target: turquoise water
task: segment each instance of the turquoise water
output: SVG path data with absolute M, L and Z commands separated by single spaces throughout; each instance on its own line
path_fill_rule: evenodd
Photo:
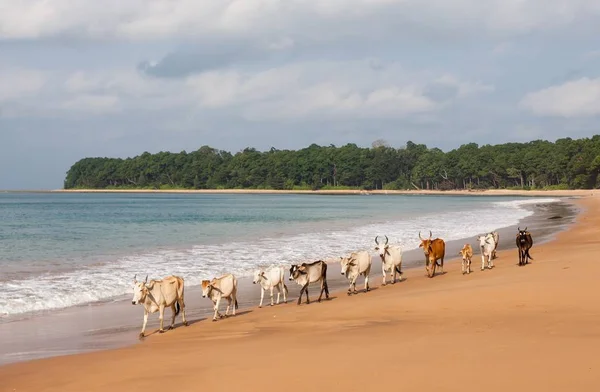
M 515 224 L 531 213 L 524 205 L 538 201 L 528 198 L 371 195 L 367 196 L 287 195 L 133 194 L 28 194 L 0 193 L 0 316 L 69 306 L 113 298 L 128 293 L 134 274 L 156 278 L 169 274 L 181 274 L 188 284 L 198 284 L 202 280 L 228 271 L 243 277 L 259 266 L 334 257 L 356 250 L 372 248 L 375 235 L 388 235 L 391 241 L 401 243 L 406 250 L 418 247 L 418 230 L 452 240 Z

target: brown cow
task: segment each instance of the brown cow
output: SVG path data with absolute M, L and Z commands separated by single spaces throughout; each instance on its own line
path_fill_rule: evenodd
M 471 271 L 471 267 L 470 269 L 473 254 L 473 250 L 471 245 L 469 244 L 465 244 L 458 254 L 463 257 L 462 258 L 462 273 L 465 274 L 469 274 Z
M 430 236 L 426 239 L 423 238 L 419 231 L 419 237 L 422 243 L 418 246 L 423 248 L 424 253 L 426 261 L 426 270 L 429 277 L 432 278 L 435 274 L 435 270 L 436 266 L 440 266 L 441 271 L 443 274 L 443 266 L 445 254 L 445 243 L 443 239 L 437 238 L 432 240 L 432 234 L 430 230 Z M 440 264 L 437 263 L 437 260 L 440 260 Z

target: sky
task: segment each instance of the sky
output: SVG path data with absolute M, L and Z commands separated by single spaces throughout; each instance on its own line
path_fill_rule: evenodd
M 580 139 L 600 132 L 600 0 L 85 0 L 0 0 L 0 189 L 59 189 L 71 164 L 84 157 L 129 157 L 148 151 L 193 151 L 205 144 L 235 153 L 246 147 L 296 149 L 315 143 L 323 145 L 354 143 L 366 147 L 379 138 L 398 148 L 410 141 L 448 150 L 473 141 L 481 145 L 569 137 Z

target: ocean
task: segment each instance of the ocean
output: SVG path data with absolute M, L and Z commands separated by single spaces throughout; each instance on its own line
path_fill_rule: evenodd
M 259 266 L 335 258 L 355 250 L 373 249 L 375 235 L 389 237 L 390 242 L 400 243 L 405 250 L 417 249 L 419 243 L 418 231 L 427 236 L 429 232 L 448 241 L 472 237 L 480 233 L 514 225 L 532 214 L 531 204 L 558 201 L 550 198 L 457 196 L 374 195 L 216 194 L 118 194 L 2 193 L 0 197 L 0 322 L 10 316 L 31 314 L 89 303 L 110 302 L 130 294 L 134 275 L 157 279 L 170 274 L 181 275 L 189 286 L 198 285 L 201 281 L 230 271 L 239 277 L 248 276 Z

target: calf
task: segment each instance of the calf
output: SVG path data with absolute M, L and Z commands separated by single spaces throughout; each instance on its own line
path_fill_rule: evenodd
M 525 265 L 529 263 L 529 259 L 533 260 L 529 253 L 530 248 L 533 246 L 533 240 L 531 234 L 527 230 L 527 226 L 523 231 L 518 226 L 518 233 L 516 237 L 516 244 L 518 249 L 519 255 L 519 266 Z
M 213 303 L 214 309 L 213 321 L 217 321 L 217 317 L 222 318 L 223 316 L 218 311 L 221 299 L 224 298 L 228 300 L 228 304 L 226 309 L 225 316 L 228 316 L 230 308 L 233 302 L 233 309 L 232 314 L 234 317 L 238 308 L 237 293 L 237 280 L 233 274 L 227 274 L 211 280 L 202 280 L 201 284 L 202 290 L 202 297 L 204 298 L 209 297 Z
M 481 270 L 483 271 L 485 268 L 485 261 L 487 257 L 487 266 L 489 269 L 493 268 L 492 256 L 495 246 L 495 242 L 494 237 L 492 233 L 487 233 L 489 234 L 477 236 L 477 240 L 478 240 L 481 252 Z
M 183 325 L 188 326 L 185 315 L 184 292 L 184 282 L 183 278 L 176 276 L 168 276 L 160 280 L 152 280 L 147 283 L 148 277 L 146 276 L 145 282 L 138 282 L 135 275 L 133 283 L 134 283 L 132 305 L 144 304 L 144 314 L 142 330 L 139 335 L 140 340 L 144 337 L 145 330 L 149 314 L 159 311 L 160 328 L 159 333 L 165 332 L 163 328 L 164 309 L 169 306 L 172 310 L 172 321 L 169 329 L 173 329 L 176 316 L 182 311 Z
M 471 263 L 473 254 L 473 250 L 470 244 L 465 244 L 461 250 L 459 251 L 459 255 L 462 256 L 462 273 L 465 274 L 469 274 L 471 271 Z
M 388 245 L 389 240 L 387 236 L 385 236 L 386 242 L 383 244 L 379 244 L 377 235 L 375 238 L 376 247 L 374 248 L 378 253 L 382 262 L 382 270 L 383 280 L 382 285 L 386 286 L 386 274 L 389 273 L 392 279 L 392 284 L 395 284 L 396 280 L 396 274 L 398 273 L 399 277 L 399 281 L 402 281 L 402 273 L 401 269 L 402 261 L 402 248 L 398 245 Z
M 348 291 L 348 295 L 352 295 L 352 289 L 355 294 L 357 293 L 356 288 L 356 280 L 361 274 L 365 279 L 364 283 L 365 287 L 365 292 L 369 292 L 369 275 L 372 263 L 370 254 L 366 251 L 361 251 L 359 252 L 354 252 L 348 257 L 340 257 L 341 274 L 346 276 L 350 281 L 350 285 Z
M 261 286 L 261 297 L 259 307 L 260 309 L 262 307 L 265 290 L 270 290 L 270 294 L 271 306 L 273 306 L 273 290 L 275 286 L 278 290 L 277 297 L 277 304 L 279 304 L 281 292 L 283 293 L 284 303 L 287 303 L 287 296 L 288 290 L 284 280 L 284 268 L 281 266 L 273 266 L 265 271 L 260 269 L 255 271 L 253 282 L 255 284 L 259 283 Z
M 306 295 L 306 303 L 309 304 L 308 287 L 310 283 L 321 282 L 321 289 L 319 297 L 317 301 L 320 302 L 324 291 L 327 299 L 329 298 L 329 293 L 326 275 L 327 271 L 327 263 L 321 260 L 319 260 L 311 263 L 294 264 L 290 268 L 290 273 L 289 280 L 293 280 L 302 287 L 300 293 L 297 303 L 300 306 L 302 295 L 305 291 Z

